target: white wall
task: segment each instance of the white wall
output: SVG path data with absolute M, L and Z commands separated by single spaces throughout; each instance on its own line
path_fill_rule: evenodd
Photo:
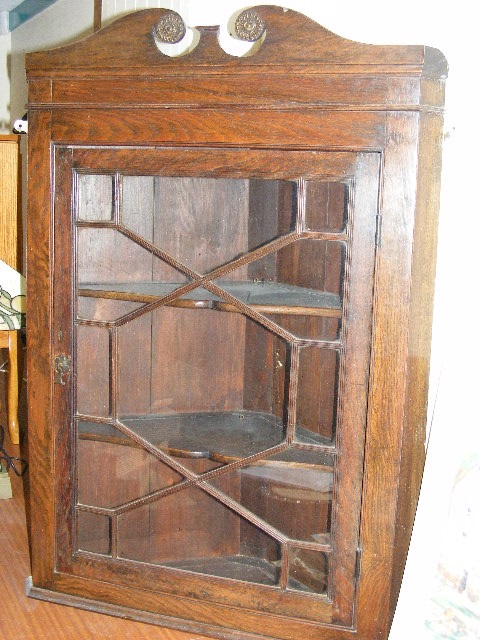
M 11 35 L 9 32 L 2 34 L 0 24 L 0 133 L 9 133 L 10 125 L 10 76 L 9 65 L 11 46 Z M 0 20 L 2 17 L 0 14 Z
M 90 34 L 93 30 L 93 12 L 94 0 L 59 0 L 12 31 L 10 35 L 11 39 L 10 62 L 10 131 L 14 121 L 22 117 L 26 110 L 27 96 L 27 86 L 25 72 L 25 53 L 38 50 L 54 48 Z M 23 228 L 26 229 L 26 218 L 27 197 L 26 193 L 27 175 L 27 143 L 26 136 L 22 136 L 20 148 L 23 160 L 22 167 L 22 204 Z
M 11 32 L 11 112 L 12 122 L 24 114 L 27 100 L 27 90 L 25 77 L 24 60 L 25 52 L 57 47 L 91 33 L 93 22 L 93 0 L 59 0 Z
M 339 35 L 363 42 L 389 44 L 425 44 L 442 49 L 450 65 L 447 95 L 441 216 L 436 293 L 429 421 L 432 427 L 423 487 L 411 549 L 397 613 L 390 640 L 403 640 L 408 637 L 420 640 L 425 637 L 423 622 L 432 590 L 453 481 L 459 462 L 465 451 L 480 451 L 475 435 L 480 432 L 477 405 L 480 378 L 473 365 L 480 357 L 479 340 L 472 304 L 478 292 L 476 255 L 480 213 L 473 200 L 476 165 L 471 163 L 480 138 L 475 122 L 474 101 L 470 88 L 478 73 L 475 52 L 477 22 L 473 14 L 474 3 L 459 0 L 453 4 L 440 0 L 404 0 L 400 3 L 389 0 L 345 0 L 341 2 L 325 2 L 294 0 L 271 2 L 259 0 L 258 4 L 281 4 L 305 13 Z M 12 116 L 22 115 L 26 95 L 23 68 L 23 52 L 57 44 L 89 30 L 93 13 L 92 0 L 58 0 L 60 1 L 12 33 Z M 103 18 L 106 23 L 121 13 L 141 8 L 161 6 L 179 11 L 189 25 L 225 24 L 232 13 L 246 5 L 238 0 L 205 1 L 104 0 Z

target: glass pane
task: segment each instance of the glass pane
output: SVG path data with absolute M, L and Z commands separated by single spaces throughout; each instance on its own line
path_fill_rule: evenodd
M 261 584 L 274 585 L 278 582 L 280 559 L 279 544 L 259 529 L 207 493 L 197 488 L 189 488 L 161 498 L 156 502 L 119 516 L 119 556 L 166 566 L 182 570 Z M 149 521 L 149 526 L 142 529 L 141 523 Z M 231 478 L 227 482 L 234 483 L 237 479 Z
M 230 486 L 223 490 L 232 498 L 238 500 L 241 505 L 251 511 L 263 521 L 291 539 L 313 542 L 326 541 L 330 532 L 333 468 L 312 465 L 304 467 L 300 465 L 279 465 L 271 462 L 255 464 L 230 473 L 226 473 L 211 481 L 212 485 L 218 487 L 229 480 Z
M 268 242 L 292 229 L 296 215 L 296 184 L 287 181 L 206 178 L 179 178 L 157 177 L 154 183 L 155 214 L 153 235 L 155 245 L 197 273 L 204 274 Z M 236 268 L 234 279 L 248 279 L 247 266 Z
M 296 440 L 300 442 L 314 444 L 331 444 L 335 438 L 337 415 L 339 366 L 339 352 L 335 350 L 310 347 L 306 347 L 300 350 L 297 397 Z
M 105 417 L 109 415 L 110 411 L 110 337 L 108 329 L 95 326 L 77 326 L 76 379 L 77 413 L 94 416 Z
M 116 369 L 117 383 L 116 412 L 118 417 L 147 415 L 151 413 L 151 391 L 152 361 L 152 314 L 148 313 L 140 316 L 118 328 L 117 335 Z
M 339 365 L 339 351 L 318 346 L 300 346 L 298 369 L 291 360 L 297 351 L 288 341 L 289 333 L 301 340 L 339 341 L 341 326 L 346 254 L 345 239 L 323 240 L 311 236 L 290 241 L 298 219 L 297 181 L 139 176 L 81 176 L 78 185 L 76 340 L 75 368 L 77 428 L 77 548 L 196 573 L 260 584 L 319 594 L 327 594 L 329 550 L 316 551 L 317 545 L 330 545 Z M 313 232 L 345 232 L 349 197 L 346 183 L 306 181 L 306 227 Z M 117 206 L 120 227 L 97 224 L 110 221 Z M 93 512 L 111 508 L 110 517 Z M 198 276 L 214 271 L 207 283 Z M 286 427 L 293 422 L 293 443 Z M 136 437 L 125 436 L 121 429 L 132 430 Z
M 77 524 L 77 548 L 80 550 L 107 555 L 111 554 L 111 535 L 110 518 L 107 516 L 86 511 L 80 510 L 76 510 Z
M 152 532 L 150 528 L 152 514 L 159 511 L 153 502 L 143 506 L 137 506 L 123 513 L 118 519 L 119 530 L 118 551 L 119 556 L 144 562 L 156 562 L 155 558 Z M 150 467 L 150 475 L 151 491 L 167 487 L 165 480 L 166 473 L 170 485 L 177 484 L 177 480 L 181 481 L 182 477 L 165 465 L 158 464 Z M 175 461 L 197 474 L 204 473 L 215 468 L 216 464 L 204 459 L 171 458 Z M 170 529 L 171 535 L 175 535 L 174 530 Z M 164 502 L 164 497 L 161 504 L 169 504 Z M 175 493 L 174 495 L 183 495 Z
M 328 587 L 328 554 L 321 552 L 312 550 L 297 548 L 292 548 L 289 552 L 289 571 L 288 588 L 291 589 L 325 595 Z
M 109 175 L 78 174 L 78 209 L 77 216 L 80 221 L 89 221 L 94 222 L 109 221 L 113 219 L 113 189 L 114 185 L 113 176 Z
M 346 184 L 340 182 L 306 181 L 306 206 L 305 208 L 306 228 L 313 231 L 330 232 L 340 232 L 345 229 L 348 209 L 348 189 Z

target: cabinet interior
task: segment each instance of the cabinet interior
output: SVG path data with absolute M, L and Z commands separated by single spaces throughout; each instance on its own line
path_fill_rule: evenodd
M 287 180 L 78 173 L 76 177 L 76 410 L 77 468 L 90 470 L 77 476 L 77 545 L 80 550 L 110 555 L 114 545 L 117 557 L 221 577 L 321 594 L 328 592 L 338 401 L 341 368 L 342 310 L 347 255 L 349 191 L 347 183 L 339 180 Z M 288 546 L 288 559 L 280 550 Z

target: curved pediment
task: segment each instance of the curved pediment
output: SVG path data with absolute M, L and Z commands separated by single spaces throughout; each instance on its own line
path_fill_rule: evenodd
M 158 41 L 174 42 L 182 37 L 182 18 L 176 13 L 166 9 L 147 9 L 128 14 L 103 29 L 76 43 L 48 51 L 26 54 L 26 65 L 29 75 L 62 75 L 67 69 L 70 74 L 132 75 L 181 74 L 205 71 L 211 73 L 213 69 L 239 72 L 243 69 L 258 69 L 267 65 L 270 73 L 277 69 L 284 72 L 299 70 L 315 74 L 338 72 L 351 73 L 384 74 L 395 73 L 423 75 L 439 78 L 446 76 L 447 68 L 445 58 L 438 50 L 422 46 L 410 46 L 372 45 L 355 42 L 338 36 L 300 13 L 275 6 L 260 6 L 250 9 L 246 18 L 244 11 L 237 20 L 236 38 L 248 39 L 263 38 L 253 55 L 238 57 L 226 53 L 219 44 L 219 27 L 197 27 L 198 43 L 190 53 L 175 58 L 160 52 Z

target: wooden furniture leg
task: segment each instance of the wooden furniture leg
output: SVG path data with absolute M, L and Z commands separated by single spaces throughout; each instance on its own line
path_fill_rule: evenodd
M 7 405 L 8 425 L 11 442 L 14 444 L 19 444 L 18 400 L 19 391 L 19 378 L 18 373 L 19 369 L 18 362 L 19 350 L 18 346 L 19 338 L 19 334 L 18 330 L 8 330 L 6 331 L 0 331 L 0 347 L 5 347 L 8 349 L 9 369 L 7 384 Z

